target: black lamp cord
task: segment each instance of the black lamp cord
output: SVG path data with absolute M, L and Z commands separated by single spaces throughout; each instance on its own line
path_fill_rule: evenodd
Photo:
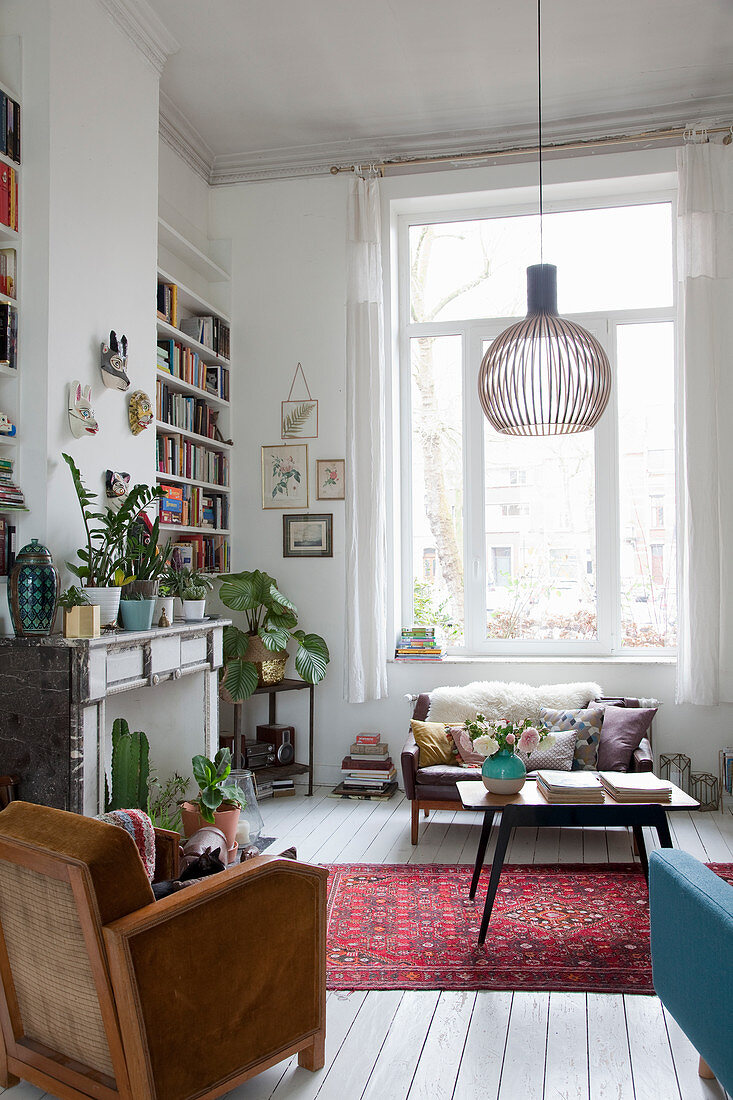
M 537 0 L 537 50 L 538 96 L 538 115 L 539 193 L 540 241 L 540 259 L 543 263 L 543 181 L 542 158 L 542 76 L 541 53 L 541 0 Z

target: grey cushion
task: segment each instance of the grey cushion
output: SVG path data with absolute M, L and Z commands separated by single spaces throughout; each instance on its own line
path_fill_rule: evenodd
M 542 742 L 539 747 L 529 755 L 518 750 L 516 754 L 523 762 L 528 772 L 542 769 L 553 770 L 570 771 L 572 767 L 576 744 L 576 735 L 574 730 L 554 733 L 555 743 L 547 748 Z

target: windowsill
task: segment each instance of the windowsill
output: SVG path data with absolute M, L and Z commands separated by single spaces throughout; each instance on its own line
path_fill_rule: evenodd
M 627 664 L 634 665 L 675 665 L 677 660 L 676 655 L 648 654 L 610 655 L 606 656 L 578 654 L 574 655 L 554 656 L 549 654 L 532 656 L 510 655 L 479 655 L 463 656 L 451 655 L 444 657 L 439 661 L 429 662 L 417 660 L 388 658 L 388 664 L 430 665 L 430 667 L 449 664 L 486 664 L 493 665 L 500 664 L 545 665 L 549 664 L 596 665 L 606 664 L 617 665 Z

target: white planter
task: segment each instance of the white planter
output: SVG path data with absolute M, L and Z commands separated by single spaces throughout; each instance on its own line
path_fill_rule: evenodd
M 153 625 L 157 626 L 164 610 L 169 623 L 172 624 L 174 619 L 174 597 L 157 597 L 153 619 Z
M 184 621 L 199 621 L 203 619 L 205 614 L 206 599 L 202 600 L 182 600 L 183 615 Z
M 118 616 L 121 592 L 121 586 L 111 587 L 87 587 L 83 590 L 91 603 L 100 606 L 100 626 L 103 628 L 108 625 L 116 625 Z

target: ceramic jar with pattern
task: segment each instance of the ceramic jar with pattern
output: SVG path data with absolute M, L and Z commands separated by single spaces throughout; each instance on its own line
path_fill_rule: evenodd
M 34 539 L 23 547 L 18 554 L 8 581 L 8 601 L 13 628 L 16 636 L 40 636 L 49 635 L 53 627 L 59 593 L 59 575 L 53 564 L 52 556 L 47 548 Z

